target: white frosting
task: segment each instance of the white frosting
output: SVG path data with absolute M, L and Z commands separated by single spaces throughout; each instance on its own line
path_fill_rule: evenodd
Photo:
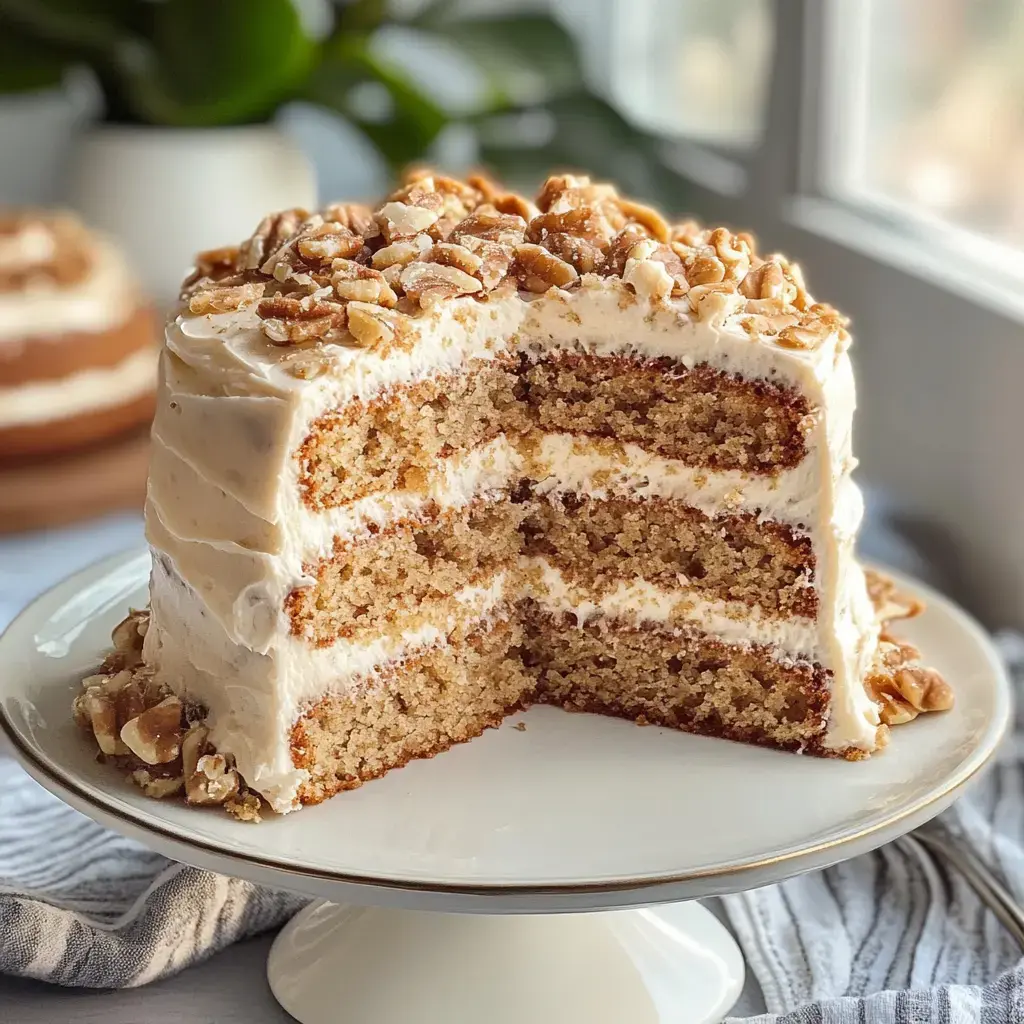
M 103 331 L 123 323 L 137 306 L 137 294 L 130 272 L 119 252 L 105 240 L 93 239 L 93 262 L 89 272 L 81 281 L 63 287 L 46 282 L 13 291 L 0 292 L 0 343 L 66 333 Z M 48 232 L 32 232 L 27 230 L 14 237 L 21 249 L 16 256 L 18 265 L 46 261 L 52 254 L 52 237 Z M 43 234 L 51 240 L 51 249 L 44 249 Z M 14 246 L 15 240 L 8 240 L 8 246 Z M 11 260 L 13 253 L 9 250 L 6 255 Z
M 172 572 L 155 571 L 147 655 L 168 684 L 186 689 L 210 706 L 215 743 L 238 758 L 243 774 L 281 809 L 290 806 L 301 779 L 291 765 L 287 739 L 301 702 L 342 685 L 371 655 L 344 644 L 320 650 L 291 635 L 283 598 L 309 581 L 303 565 L 330 550 L 335 537 L 356 537 L 370 524 L 416 515 L 429 501 L 451 508 L 530 474 L 541 491 L 661 495 L 685 501 L 707 512 L 749 511 L 796 526 L 810 538 L 816 559 L 815 581 L 820 610 L 817 622 L 775 620 L 757 612 L 740 621 L 727 603 L 676 600 L 638 580 L 595 602 L 600 610 L 636 617 L 680 616 L 729 641 L 767 638 L 784 658 L 812 658 L 832 673 L 832 698 L 826 745 L 874 749 L 878 717 L 861 684 L 879 629 L 851 549 L 862 510 L 859 492 L 849 478 L 854 385 L 844 341 L 837 333 L 813 350 L 782 348 L 769 339 L 751 339 L 736 321 L 735 297 L 721 296 L 718 308 L 695 320 L 685 300 L 651 306 L 617 281 L 543 296 L 495 295 L 486 301 L 456 300 L 410 321 L 417 336 L 411 348 L 382 355 L 360 348 L 329 344 L 315 355 L 327 364 L 315 375 L 295 373 L 295 363 L 307 355 L 269 343 L 251 312 L 180 318 L 168 327 L 147 510 L 147 533 L 155 549 L 169 556 Z M 672 358 L 793 387 L 808 401 L 807 454 L 798 467 L 769 476 L 696 470 L 638 449 L 550 434 L 518 451 L 506 437 L 438 467 L 428 493 L 391 492 L 314 515 L 301 501 L 297 452 L 313 420 L 332 409 L 462 365 L 467 359 L 492 359 L 510 352 L 563 349 Z M 577 614 L 590 614 L 586 594 L 548 587 L 548 600 Z M 433 643 L 441 634 L 416 634 L 403 643 Z
M 154 390 L 157 376 L 157 351 L 148 346 L 133 353 L 120 362 L 110 367 L 91 367 L 55 380 L 36 381 L 0 389 L 0 428 L 35 425 L 111 408 L 130 402 Z

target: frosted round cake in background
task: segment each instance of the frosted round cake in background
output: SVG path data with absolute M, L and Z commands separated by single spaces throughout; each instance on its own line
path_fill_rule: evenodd
M 106 240 L 94 234 L 70 214 L 35 210 L 0 212 L 0 463 L 20 462 L 75 451 L 140 427 L 152 418 L 156 380 L 156 337 L 152 312 L 143 300 L 130 270 L 120 253 Z

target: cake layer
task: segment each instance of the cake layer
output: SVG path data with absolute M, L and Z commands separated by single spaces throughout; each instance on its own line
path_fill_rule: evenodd
M 124 321 L 96 331 L 70 331 L 51 335 L 37 336 L 0 343 L 0 389 L 22 385 L 28 382 L 59 381 L 88 368 L 112 368 L 142 347 L 153 348 L 157 338 L 154 314 L 150 308 L 141 305 L 136 309 L 127 311 Z M 154 389 L 156 356 L 152 356 Z
M 596 595 L 614 590 L 622 580 L 642 579 L 661 586 L 675 585 L 700 596 L 742 602 L 779 614 L 815 617 L 818 596 L 814 588 L 815 559 L 809 538 L 795 534 L 791 526 L 759 521 L 751 514 L 708 516 L 682 502 L 654 497 L 593 499 L 570 491 L 532 503 L 522 526 L 525 555 L 545 558 L 573 581 L 583 584 Z
M 698 733 L 784 749 L 821 753 L 829 705 L 830 680 L 823 670 L 805 663 L 783 665 L 773 658 L 771 651 L 751 644 L 729 645 L 694 631 L 628 626 L 609 618 L 580 627 L 573 616 L 555 616 L 536 606 L 528 611 L 524 661 L 536 684 L 536 700 L 574 710 L 599 712 Z
M 470 361 L 463 369 L 388 388 L 371 400 L 357 399 L 314 420 L 297 454 L 301 469 L 299 482 L 305 502 L 315 509 L 331 508 L 370 493 L 417 485 L 442 457 L 470 450 L 502 433 L 513 436 L 528 429 L 612 438 L 688 466 L 767 473 L 797 466 L 806 452 L 807 402 L 798 392 L 762 381 L 746 381 L 702 365 L 693 369 L 667 358 L 652 360 L 562 352 L 534 360 L 525 358 L 518 372 L 508 359 Z
M 553 353 L 528 365 L 524 373 L 528 402 L 539 428 L 545 431 L 595 435 L 635 444 L 647 451 L 694 466 L 766 472 L 799 464 L 807 450 L 804 434 L 809 407 L 805 398 L 794 390 L 764 381 L 741 379 L 705 365 L 690 367 L 669 357 L 643 360 L 635 357 L 598 355 L 571 351 Z
M 291 731 L 290 747 L 295 767 L 309 774 L 297 793 L 302 803 L 317 803 L 341 790 L 351 789 L 413 759 L 432 756 L 456 743 L 471 739 L 496 724 L 528 698 L 533 685 L 518 654 L 524 631 L 518 623 L 504 621 L 478 630 L 464 638 L 411 656 L 388 666 L 344 694 L 332 694 L 316 702 L 297 720 Z
M 315 509 L 337 506 L 367 494 L 402 488 L 417 488 L 435 468 L 438 459 L 472 450 L 502 433 L 512 434 L 526 426 L 526 411 L 516 396 L 520 381 L 507 360 L 475 360 L 459 372 L 442 374 L 402 387 L 396 387 L 369 401 L 357 400 L 314 421 L 297 454 L 301 467 L 300 484 L 305 502 Z
M 399 521 L 360 543 L 339 543 L 331 557 L 321 560 L 307 570 L 316 582 L 294 589 L 285 603 L 293 634 L 325 647 L 339 639 L 357 636 L 391 623 L 400 624 L 422 613 L 427 603 L 453 599 L 466 587 L 490 584 L 494 576 L 515 565 L 522 545 L 518 527 L 527 510 L 507 502 L 476 501 L 466 506 L 435 515 L 427 521 Z

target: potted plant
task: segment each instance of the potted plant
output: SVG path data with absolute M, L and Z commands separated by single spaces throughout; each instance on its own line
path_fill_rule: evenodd
M 307 158 L 272 122 L 281 105 L 300 100 L 327 107 L 361 130 L 393 170 L 424 157 L 447 126 L 460 123 L 474 139 L 476 159 L 509 170 L 512 178 L 534 177 L 553 164 L 586 165 L 620 178 L 651 196 L 665 173 L 650 155 L 651 143 L 585 88 L 571 38 L 556 21 L 536 13 L 463 18 L 450 0 L 427 0 L 402 17 L 381 0 L 322 1 L 319 6 L 287 0 L 0 0 L 0 92 L 52 87 L 72 68 L 86 67 L 102 95 L 103 118 L 81 136 L 69 169 L 69 197 L 86 219 L 120 239 L 156 299 L 169 300 L 195 251 L 246 234 L 267 209 L 316 205 L 315 179 Z M 423 83 L 442 83 L 459 72 L 470 84 L 454 101 Z M 418 56 L 434 53 L 433 66 L 418 66 Z M 396 54 L 393 44 L 397 29 L 406 48 Z

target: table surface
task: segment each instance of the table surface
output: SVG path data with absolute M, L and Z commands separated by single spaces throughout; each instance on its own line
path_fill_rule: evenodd
M 97 991 L 65 989 L 23 979 L 0 977 L 0 1019 L 11 1024 L 52 1024 L 55 1020 L 72 1024 L 160 1024 L 277 1024 L 294 1020 L 274 1000 L 266 981 L 265 962 L 273 936 L 266 936 L 231 947 L 202 964 L 166 979 L 135 990 Z M 0 538 L 0 629 L 35 596 L 78 568 L 143 541 L 140 518 L 121 514 L 69 529 Z M 765 1006 L 757 984 L 749 977 L 734 1012 L 738 1017 L 763 1012 Z M 705 905 L 724 920 L 719 900 L 708 900 Z M 0 737 L 0 757 L 5 754 Z

